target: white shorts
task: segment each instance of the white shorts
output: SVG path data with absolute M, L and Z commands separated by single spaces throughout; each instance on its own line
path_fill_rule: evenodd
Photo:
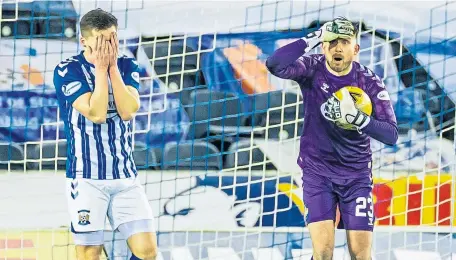
M 115 230 L 122 224 L 138 220 L 153 220 L 153 214 L 146 195 L 138 178 L 134 177 L 126 179 L 107 180 L 75 179 L 67 178 L 67 185 L 68 207 L 71 220 L 71 228 L 74 233 L 85 232 L 101 231 L 105 230 L 105 221 L 107 216 L 113 230 Z

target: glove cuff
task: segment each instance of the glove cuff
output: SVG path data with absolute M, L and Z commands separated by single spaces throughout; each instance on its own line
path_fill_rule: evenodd
M 362 112 L 358 110 L 357 114 L 355 116 L 348 114 L 347 113 L 346 118 L 347 122 L 348 122 L 353 125 L 356 126 L 359 132 L 368 125 L 370 121 L 370 117 Z
M 301 38 L 306 42 L 307 46 L 305 49 L 305 52 L 308 52 L 318 46 L 321 42 L 321 38 L 322 32 L 321 30 L 317 30 L 317 31 L 312 32 L 305 36 L 306 37 Z
M 364 118 L 364 122 L 358 127 L 360 131 L 361 130 L 364 129 L 370 122 L 371 118 L 368 116 L 362 113 L 360 114 L 363 114 Z

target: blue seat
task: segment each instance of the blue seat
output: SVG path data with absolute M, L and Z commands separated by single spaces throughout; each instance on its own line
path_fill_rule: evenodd
M 27 168 L 37 169 L 41 167 L 43 169 L 66 169 L 67 153 L 67 144 L 66 140 L 60 140 L 57 142 L 39 144 L 27 145 Z M 40 160 L 38 161 L 28 161 L 30 160 Z
M 21 146 L 15 143 L 0 143 L 0 168 L 4 169 L 8 168 L 8 164 L 10 164 L 10 167 L 16 168 L 21 167 L 23 167 L 24 163 L 24 155 L 23 150 Z M 19 162 L 14 162 L 14 161 L 18 161 Z
M 136 165 L 138 169 L 158 169 L 159 167 L 158 161 L 156 156 L 155 149 L 148 147 L 144 144 L 137 142 L 136 141 L 135 146 L 133 152 L 133 157 L 135 164 Z
M 242 102 L 235 94 L 227 92 L 221 92 L 208 89 L 198 89 L 191 92 L 189 101 L 186 110 L 191 124 L 188 135 L 190 139 L 199 138 L 212 134 L 228 134 L 250 132 L 251 128 L 245 127 L 246 119 L 247 118 L 242 111 Z
M 248 169 L 257 170 L 263 170 L 264 164 L 266 164 L 266 169 L 275 169 L 272 163 L 266 162 L 267 158 L 261 150 L 257 147 L 252 147 L 251 139 L 242 139 L 232 144 L 231 145 L 226 153 L 226 156 L 224 165 L 224 169 L 239 168 L 239 170 L 250 170 Z
M 161 162 L 162 169 L 167 170 L 171 169 L 190 170 L 201 170 L 205 171 L 214 170 L 222 170 L 222 159 L 219 151 L 213 144 L 197 140 L 180 143 L 172 142 L 166 144 L 163 153 L 163 158 Z
M 303 124 L 302 119 L 304 118 L 303 103 L 302 97 L 298 94 L 290 92 L 285 92 L 283 96 L 281 91 L 277 91 L 269 96 L 269 112 L 263 113 L 260 114 L 260 118 L 257 120 L 260 126 L 268 126 L 267 133 L 268 138 L 273 139 L 278 139 L 284 136 L 293 137 L 301 135 Z M 269 113 L 269 118 L 267 118 L 267 113 Z M 297 121 L 301 119 L 301 123 Z M 263 135 L 266 136 L 266 131 Z

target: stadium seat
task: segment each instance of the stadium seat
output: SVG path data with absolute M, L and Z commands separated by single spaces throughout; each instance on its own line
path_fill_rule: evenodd
M 221 170 L 223 162 L 219 150 L 213 145 L 209 143 L 200 141 L 191 141 L 193 142 L 177 143 L 167 143 L 163 152 L 163 159 L 161 163 L 163 170 L 175 169 L 184 170 Z
M 270 125 L 267 129 L 268 133 L 267 134 L 267 139 L 286 139 L 298 136 L 301 136 L 303 128 L 303 122 L 291 123 L 293 122 L 287 123 L 286 124 L 286 120 L 284 124 L 280 124 L 278 123 L 274 125 Z M 264 137 L 266 137 L 266 133 L 265 132 Z
M 273 108 L 280 107 L 282 104 L 282 97 L 283 91 L 273 91 L 269 92 L 256 94 L 251 96 L 252 104 L 252 116 L 249 121 L 249 124 L 253 126 L 260 126 L 265 123 L 266 118 L 268 109 Z
M 149 147 L 148 147 L 144 144 L 137 142 L 136 141 L 133 153 L 134 162 L 138 169 L 148 169 L 146 168 L 158 169 L 158 161 L 155 152 L 155 150 Z
M 209 133 L 224 134 L 250 132 L 252 128 L 248 127 L 245 127 L 246 118 L 243 114 L 241 100 L 232 93 L 226 92 L 220 92 L 208 89 L 199 89 L 192 92 L 190 96 L 189 104 L 186 108 L 190 121 L 192 124 L 189 131 L 189 138 L 199 138 Z
M 179 92 L 179 97 L 182 105 L 186 108 L 188 107 L 188 105 L 193 101 L 190 99 L 190 95 L 194 90 L 203 89 L 207 89 L 207 86 L 203 85 L 198 85 L 200 86 L 195 86 L 187 87 L 183 88 L 182 91 Z
M 23 149 L 17 144 L 15 143 L 0 143 L 0 168 L 4 169 L 8 167 L 8 163 L 11 161 L 23 161 L 24 159 Z M 17 163 L 12 162 L 10 166 L 15 168 L 23 166 L 24 164 L 23 162 Z
M 300 135 L 302 131 L 303 122 L 298 122 L 297 131 L 295 134 L 296 123 L 292 123 L 298 119 L 302 119 L 304 115 L 303 110 L 303 103 L 297 104 L 298 100 L 302 103 L 302 97 L 295 93 L 291 92 L 273 91 L 273 92 L 258 94 L 252 97 L 252 103 L 253 111 L 248 124 L 254 126 L 269 126 L 267 136 L 270 139 L 276 139 L 282 137 L 287 138 L 293 136 Z M 262 133 L 262 136 L 266 136 L 266 132 L 256 131 L 256 133 Z M 267 124 L 268 114 L 269 112 L 269 124 Z M 296 115 L 296 111 L 299 108 L 297 117 Z
M 154 61 L 154 69 L 158 77 L 158 79 L 168 84 L 175 83 L 182 89 L 199 84 L 201 84 L 201 79 L 200 72 L 197 70 L 198 66 L 198 59 L 197 54 L 188 54 L 195 51 L 186 45 L 183 40 L 175 40 L 171 41 L 158 41 L 153 44 L 144 44 L 143 47 L 145 52 L 148 57 L 154 57 L 159 58 L 168 56 L 170 51 L 173 55 L 182 54 L 186 58 L 178 57 L 172 57 L 168 59 L 158 59 Z M 148 41 L 146 36 L 145 40 Z M 174 74 L 174 73 L 178 72 L 178 74 Z
M 56 156 L 56 143 L 47 143 L 31 145 L 27 145 L 27 167 L 29 168 L 36 169 L 40 167 L 40 163 L 43 169 L 54 169 L 57 162 L 57 169 L 63 170 L 66 169 L 67 145 L 66 140 L 59 140 L 57 148 L 58 152 Z M 40 160 L 38 161 L 28 161 L 30 160 Z
M 228 169 L 237 167 L 241 170 L 250 170 L 248 169 L 257 170 L 263 170 L 264 161 L 268 158 L 264 158 L 264 154 L 258 147 L 252 148 L 251 139 L 243 139 L 239 141 L 232 144 L 227 151 L 224 165 L 224 169 Z M 272 163 L 266 163 L 266 169 L 273 169 L 275 168 Z M 252 160 L 250 163 L 250 153 L 252 153 Z M 236 153 L 237 155 L 237 163 L 236 160 Z M 248 166 L 252 164 L 254 166 Z
M 264 124 L 267 116 L 267 110 L 270 110 L 270 119 L 274 118 L 274 121 L 280 120 L 281 116 L 282 110 L 284 110 L 284 118 L 296 118 L 296 109 L 299 108 L 298 117 L 302 119 L 303 115 L 302 103 L 298 105 L 292 105 L 302 101 L 301 95 L 292 92 L 274 91 L 271 92 L 258 94 L 252 96 L 252 102 L 253 112 L 252 110 L 256 122 L 252 125 L 259 125 Z M 288 106 L 288 107 L 277 109 L 283 106 Z M 283 103 L 283 98 L 285 95 L 285 100 Z
M 302 99 L 301 95 L 295 93 L 289 92 L 285 92 L 285 99 L 282 106 L 282 102 L 283 96 L 277 97 L 273 97 L 279 100 L 271 100 L 271 104 L 278 107 L 284 106 L 280 109 L 272 109 L 269 113 L 270 117 L 270 121 L 275 122 L 281 122 L 282 112 L 283 110 L 284 118 L 283 122 L 294 120 L 297 118 L 303 118 L 303 108 Z M 296 115 L 296 110 L 298 110 L 298 115 Z M 302 102 L 299 105 L 298 102 Z
M 298 94 L 290 92 L 286 92 L 285 95 L 284 105 L 280 104 L 279 107 L 284 106 L 279 109 L 274 109 L 269 111 L 269 125 L 267 137 L 272 139 L 283 138 L 287 138 L 301 135 L 303 124 L 303 122 L 295 122 L 298 120 L 303 118 L 304 114 L 302 101 L 302 97 Z M 282 102 L 282 98 L 280 98 L 280 102 Z

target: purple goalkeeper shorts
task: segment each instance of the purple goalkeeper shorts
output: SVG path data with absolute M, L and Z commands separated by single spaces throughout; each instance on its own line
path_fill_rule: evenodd
M 349 230 L 360 230 L 373 231 L 375 219 L 373 210 L 372 191 L 373 184 L 372 179 L 368 176 L 363 178 L 351 179 L 346 179 L 330 178 L 326 177 L 306 171 L 303 174 L 303 198 L 306 209 L 305 219 L 306 225 L 315 222 L 327 220 L 331 220 L 336 221 L 336 214 L 337 206 L 339 206 L 340 216 L 340 220 L 338 228 Z

